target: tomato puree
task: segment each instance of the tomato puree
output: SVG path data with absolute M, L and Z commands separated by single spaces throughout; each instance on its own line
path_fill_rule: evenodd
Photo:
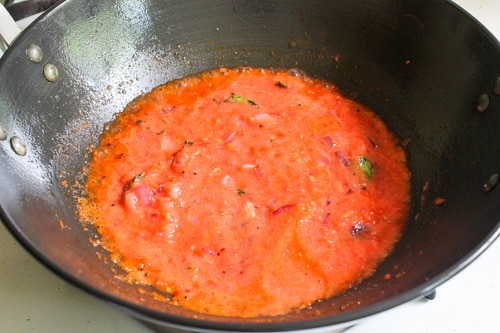
M 93 223 L 101 236 L 103 245 L 126 273 L 130 283 L 153 286 L 169 295 L 168 302 L 199 312 L 225 316 L 250 317 L 282 314 L 305 307 L 346 290 L 372 274 L 380 262 L 390 253 L 402 234 L 409 208 L 410 176 L 404 151 L 380 118 L 368 108 L 342 96 L 332 84 L 308 77 L 296 71 L 246 68 L 216 69 L 167 83 L 133 101 L 106 126 L 98 146 L 93 150 L 85 186 L 87 196 L 80 208 L 82 220 Z

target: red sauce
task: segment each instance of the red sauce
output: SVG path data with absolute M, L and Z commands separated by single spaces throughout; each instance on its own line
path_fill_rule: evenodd
M 103 244 L 134 283 L 151 285 L 171 295 L 171 302 L 195 311 L 225 316 L 245 317 L 283 314 L 337 294 L 351 287 L 372 274 L 379 263 L 389 254 L 400 237 L 408 214 L 410 173 L 406 164 L 405 153 L 380 119 L 365 107 L 340 95 L 332 84 L 284 71 L 241 68 L 214 70 L 168 83 L 136 99 L 105 130 L 90 162 L 86 187 L 88 197 L 81 206 L 82 219 L 92 221 L 101 235 Z

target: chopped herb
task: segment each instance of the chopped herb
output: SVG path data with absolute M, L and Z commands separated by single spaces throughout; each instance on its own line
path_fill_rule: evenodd
M 185 140 L 184 144 L 190 146 L 191 146 L 195 143 L 194 142 L 189 140 Z
M 230 96 L 231 100 L 239 103 L 243 103 L 247 102 L 247 99 L 241 96 L 237 95 L 234 95 L 234 94 Z
M 358 160 L 358 167 L 365 175 L 369 180 L 372 177 L 373 173 L 373 166 L 371 162 L 365 157 L 364 156 L 360 156 Z
M 238 195 L 242 195 L 246 193 L 245 190 L 241 189 L 237 189 L 237 193 Z
M 130 181 L 129 185 L 131 185 L 136 182 L 138 181 L 145 176 L 145 172 L 142 172 L 138 174 Z
M 224 100 L 225 103 L 235 102 L 238 103 L 246 103 L 256 107 L 259 107 L 259 105 L 254 101 L 238 95 L 235 95 L 234 93 L 229 97 Z
M 258 104 L 252 100 L 247 99 L 247 103 L 249 103 L 251 105 L 258 107 Z
M 277 81 L 275 85 L 278 87 L 283 89 L 287 89 L 289 87 L 287 86 L 281 82 L 279 81 Z

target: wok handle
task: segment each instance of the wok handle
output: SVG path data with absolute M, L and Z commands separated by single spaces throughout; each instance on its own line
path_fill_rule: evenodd
M 6 9 L 1 3 L 0 5 L 0 50 L 5 51 L 12 43 L 19 34 L 20 34 L 21 30 L 17 24 Z
M 4 6 L 9 12 L 13 19 L 17 22 L 21 20 L 40 13 L 48 9 L 57 3 L 60 0 L 25 0 L 21 2 L 17 2 L 13 0 L 8 0 L 4 2 Z

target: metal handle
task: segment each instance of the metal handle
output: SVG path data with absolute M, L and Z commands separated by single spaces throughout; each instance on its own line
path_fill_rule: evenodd
M 25 0 L 20 2 L 13 0 L 5 0 L 4 6 L 9 12 L 13 19 L 17 22 L 21 20 L 40 13 L 48 9 L 60 1 L 58 0 Z
M 6 50 L 12 43 L 19 34 L 20 34 L 21 30 L 17 24 L 6 9 L 1 3 L 0 6 L 0 51 L 2 52 Z

